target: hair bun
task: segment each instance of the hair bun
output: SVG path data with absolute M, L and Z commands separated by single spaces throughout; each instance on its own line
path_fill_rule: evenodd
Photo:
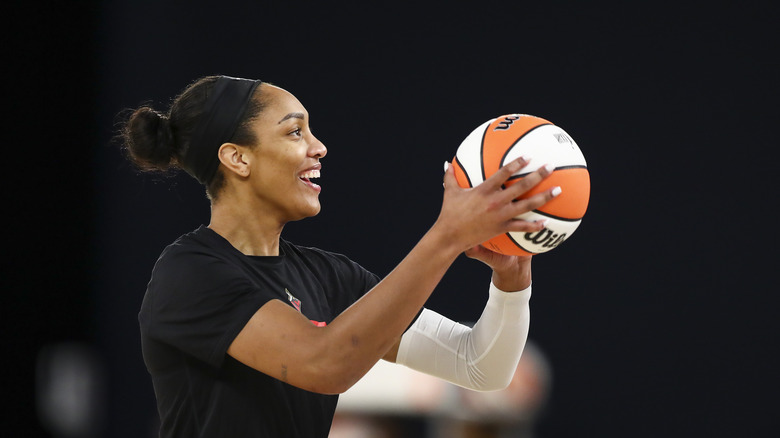
M 173 133 L 167 116 L 149 107 L 144 106 L 134 111 L 129 118 L 125 126 L 123 134 L 127 155 L 140 169 L 165 171 L 170 169 L 175 163 L 175 153 Z

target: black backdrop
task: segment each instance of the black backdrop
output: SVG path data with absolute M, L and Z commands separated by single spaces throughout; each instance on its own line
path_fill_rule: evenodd
M 6 425 L 25 429 L 24 436 L 50 436 L 35 417 L 33 380 L 36 355 L 43 345 L 72 340 L 87 342 L 98 350 L 107 374 L 104 437 L 146 437 L 155 420 L 153 393 L 140 356 L 136 314 L 150 270 L 160 250 L 177 236 L 208 220 L 208 205 L 199 186 L 182 174 L 168 179 L 135 174 L 111 141 L 118 112 L 149 100 L 162 108 L 188 82 L 207 73 L 260 78 L 291 90 L 311 112 L 313 129 L 329 148 L 321 180 L 323 209 L 318 217 L 287 226 L 287 239 L 344 253 L 378 273 L 388 273 L 436 218 L 441 197 L 441 162 L 451 159 L 460 140 L 483 120 L 515 111 L 542 116 L 563 127 L 576 139 L 588 160 L 592 181 L 592 201 L 583 224 L 567 244 L 536 259 L 531 337 L 550 359 L 553 375 L 552 397 L 536 428 L 539 437 L 590 436 L 778 436 L 778 292 L 772 281 L 777 236 L 772 230 L 777 196 L 773 165 L 777 141 L 778 14 L 768 3 L 701 5 L 638 5 L 627 2 L 502 3 L 354 5 L 350 8 L 237 1 L 168 1 L 62 2 L 21 6 L 6 15 L 6 143 L 8 243 L 4 279 L 4 357 L 13 365 L 8 394 L 17 403 Z M 459 259 L 428 304 L 458 320 L 474 320 L 481 305 L 489 273 L 475 262 Z

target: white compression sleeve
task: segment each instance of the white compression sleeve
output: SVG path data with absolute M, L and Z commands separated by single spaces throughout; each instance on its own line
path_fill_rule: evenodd
M 455 322 L 429 309 L 424 309 L 412 326 L 402 336 L 396 360 L 398 364 L 438 377 L 465 388 L 482 391 L 490 391 L 506 388 L 514 375 L 528 335 L 530 319 L 529 301 L 531 294 L 531 287 L 519 292 L 502 292 L 491 283 L 488 300 L 481 316 L 473 328 Z

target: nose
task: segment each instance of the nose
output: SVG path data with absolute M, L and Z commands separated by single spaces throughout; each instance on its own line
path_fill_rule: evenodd
M 309 157 L 323 158 L 327 153 L 327 149 L 323 143 L 318 139 L 312 135 L 313 140 L 310 145 L 308 152 Z

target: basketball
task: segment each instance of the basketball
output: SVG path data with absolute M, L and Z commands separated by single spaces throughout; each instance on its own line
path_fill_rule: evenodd
M 504 185 L 508 187 L 544 165 L 549 164 L 555 167 L 554 173 L 519 199 L 523 199 L 557 186 L 561 187 L 562 193 L 538 209 L 522 214 L 516 218 L 531 221 L 547 219 L 548 223 L 543 230 L 535 232 L 510 232 L 495 237 L 481 244 L 490 250 L 508 255 L 533 255 L 547 252 L 557 247 L 570 237 L 579 226 L 588 206 L 590 194 L 590 180 L 585 158 L 575 140 L 561 128 L 542 118 L 523 114 L 508 114 L 489 120 L 472 131 L 459 146 L 453 161 L 454 172 L 459 185 L 465 189 L 479 185 L 506 164 L 523 155 L 530 160 L 529 164 L 511 177 Z

